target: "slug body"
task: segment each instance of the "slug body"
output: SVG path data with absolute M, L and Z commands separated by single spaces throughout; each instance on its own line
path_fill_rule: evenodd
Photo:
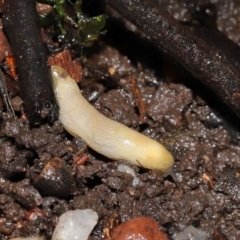
M 113 160 L 127 160 L 139 166 L 150 169 L 157 169 L 164 172 L 172 166 L 174 161 L 170 152 L 166 150 L 164 146 L 157 142 L 121 124 L 106 117 L 96 110 L 81 94 L 77 84 L 68 74 L 64 69 L 58 66 L 52 66 L 51 71 L 52 71 L 53 85 L 56 98 L 60 109 L 59 116 L 59 120 L 67 131 L 72 135 L 76 137 L 81 137 L 86 143 L 90 147 L 97 152 Z

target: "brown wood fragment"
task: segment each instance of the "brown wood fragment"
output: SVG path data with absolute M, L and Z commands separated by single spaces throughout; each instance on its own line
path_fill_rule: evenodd
M 209 184 L 212 189 L 214 189 L 214 183 L 211 176 L 209 174 L 205 173 L 202 174 L 202 179 L 203 183 L 208 184 Z
M 82 77 L 82 67 L 79 65 L 73 62 L 73 61 L 71 58 L 70 52 L 68 50 L 64 50 L 64 51 L 60 53 L 53 57 L 49 57 L 48 60 L 48 61 L 51 66 L 54 65 L 58 65 L 65 69 L 72 78 L 78 83 L 81 81 Z
M 43 15 L 49 13 L 51 10 L 52 12 L 53 7 L 47 4 L 40 3 L 36 3 L 36 9 L 38 13 L 38 14 L 42 14 Z
M 228 240 L 228 237 L 223 233 L 221 228 L 219 227 L 215 229 L 214 228 L 213 239 L 214 240 Z
M 3 31 L 2 26 L 2 21 L 0 18 L 0 62 L 2 62 L 3 61 L 5 57 L 5 53 L 8 52 L 12 51 L 11 50 L 9 43 Z
M 10 51 L 6 51 L 5 54 L 5 59 L 7 64 L 7 68 L 8 68 L 10 74 L 14 80 L 17 80 L 18 75 L 17 74 L 16 69 L 16 65 L 15 60 L 11 52 Z
M 136 103 L 137 106 L 139 111 L 140 117 L 140 121 L 141 123 L 145 123 L 146 121 L 146 107 L 141 95 L 141 94 L 137 86 L 135 78 L 134 78 L 130 76 L 129 78 L 130 86 L 131 91 L 135 99 Z

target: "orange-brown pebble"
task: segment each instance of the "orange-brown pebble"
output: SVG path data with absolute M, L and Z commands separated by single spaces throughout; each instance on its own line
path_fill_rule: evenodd
M 168 240 L 168 238 L 165 234 L 160 231 L 159 232 L 159 227 L 158 223 L 154 220 L 150 218 L 146 217 L 137 217 L 139 218 L 134 218 L 126 222 L 125 222 L 113 229 L 112 233 L 112 237 L 111 240 Z

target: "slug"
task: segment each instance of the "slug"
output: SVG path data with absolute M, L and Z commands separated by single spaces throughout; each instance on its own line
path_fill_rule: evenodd
M 126 160 L 139 166 L 150 169 L 156 169 L 165 172 L 173 165 L 174 161 L 173 157 L 169 151 L 161 144 L 136 131 L 108 118 L 99 112 L 81 95 L 80 90 L 77 84 L 68 74 L 63 68 L 56 65 L 51 67 L 51 71 L 52 75 L 54 92 L 60 109 L 59 115 L 59 119 L 65 129 L 72 135 L 76 137 L 80 137 L 85 141 L 88 146 L 97 152 L 113 160 Z

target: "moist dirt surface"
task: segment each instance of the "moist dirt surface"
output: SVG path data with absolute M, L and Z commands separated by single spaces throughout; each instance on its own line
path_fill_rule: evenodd
M 156 170 L 147 170 L 124 161 L 112 161 L 88 148 L 82 139 L 73 137 L 66 132 L 58 120 L 51 125 L 45 123 L 38 127 L 30 127 L 22 111 L 23 102 L 17 93 L 11 90 L 10 95 L 15 117 L 6 112 L 2 102 L 0 112 L 0 240 L 6 240 L 16 237 L 41 236 L 45 240 L 50 240 L 60 215 L 69 210 L 90 208 L 97 212 L 99 220 L 89 239 L 94 240 L 103 239 L 103 229 L 108 228 L 113 219 L 120 223 L 139 216 L 150 217 L 159 223 L 161 231 L 171 238 L 191 225 L 196 229 L 195 237 L 191 238 L 186 234 L 184 239 L 235 240 L 240 239 L 240 168 L 239 119 L 209 90 L 171 58 L 152 45 L 144 35 L 110 9 L 107 9 L 109 15 L 106 34 L 99 39 L 87 54 L 88 64 L 82 69 L 82 79 L 79 85 L 85 98 L 104 115 L 160 142 L 173 154 L 175 161 L 172 171 L 164 174 Z M 201 26 L 201 16 L 207 13 L 212 23 L 212 15 L 216 15 L 216 28 L 238 44 L 240 33 L 236 11 L 240 12 L 240 7 L 232 1 L 204 1 L 200 7 L 193 4 L 179 4 L 186 1 L 163 1 L 170 13 L 185 24 L 193 23 Z M 119 165 L 127 165 L 135 174 L 119 171 Z M 76 51 L 71 48 L 72 58 L 76 58 Z M 237 21 L 228 21 L 224 18 L 234 19 Z M 196 15 L 200 17 L 196 20 Z

